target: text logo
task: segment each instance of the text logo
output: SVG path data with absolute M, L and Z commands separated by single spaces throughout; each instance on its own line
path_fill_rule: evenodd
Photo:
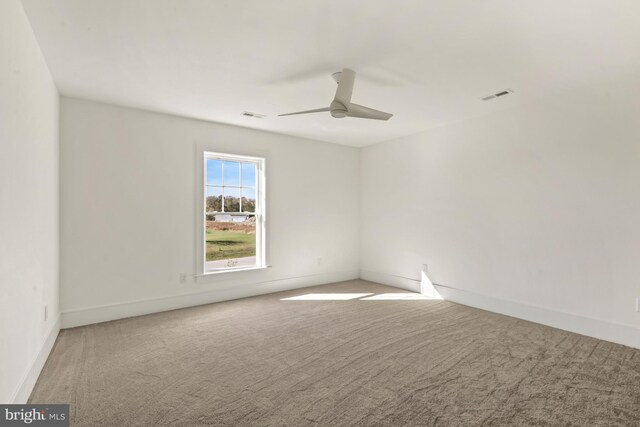
M 69 427 L 69 404 L 39 404 L 37 405 L 0 405 L 0 426 L 26 426 L 59 427 Z

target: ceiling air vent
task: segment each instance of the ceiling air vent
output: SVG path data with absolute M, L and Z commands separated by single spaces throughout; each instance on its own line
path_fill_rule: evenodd
M 265 115 L 251 112 L 244 111 L 242 114 L 243 116 L 257 118 L 261 119 L 262 118 L 266 117 Z
M 506 89 L 504 90 L 491 95 L 481 98 L 481 100 L 486 101 L 496 98 L 508 95 L 513 93 L 515 92 L 510 89 Z

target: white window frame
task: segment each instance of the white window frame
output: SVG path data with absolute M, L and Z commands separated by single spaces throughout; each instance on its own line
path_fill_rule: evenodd
M 199 225 L 199 250 L 197 267 L 199 275 L 205 276 L 231 272 L 261 269 L 267 267 L 266 238 L 266 173 L 265 169 L 266 159 L 261 157 L 222 153 L 203 150 L 201 160 L 202 171 L 200 185 L 198 209 L 200 218 Z M 207 186 L 206 178 L 207 160 L 218 160 L 245 163 L 252 163 L 256 165 L 256 181 L 255 185 L 256 199 L 255 209 L 256 227 L 256 264 L 249 266 L 227 267 L 210 270 L 206 270 L 206 208 Z M 239 211 L 238 216 L 243 214 Z

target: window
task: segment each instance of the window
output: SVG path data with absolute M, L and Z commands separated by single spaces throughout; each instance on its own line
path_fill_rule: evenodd
M 203 256 L 204 274 L 233 270 L 265 267 L 264 160 L 260 158 L 204 152 L 204 245 Z

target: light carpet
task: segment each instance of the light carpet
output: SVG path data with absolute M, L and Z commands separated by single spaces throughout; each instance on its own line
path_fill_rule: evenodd
M 382 285 L 356 280 L 62 330 L 31 397 L 30 403 L 70 403 L 72 425 L 85 426 L 305 426 L 309 425 L 330 426 L 474 426 L 478 425 L 541 426 L 640 426 L 640 350 L 444 301 L 403 299 L 416 295 Z

